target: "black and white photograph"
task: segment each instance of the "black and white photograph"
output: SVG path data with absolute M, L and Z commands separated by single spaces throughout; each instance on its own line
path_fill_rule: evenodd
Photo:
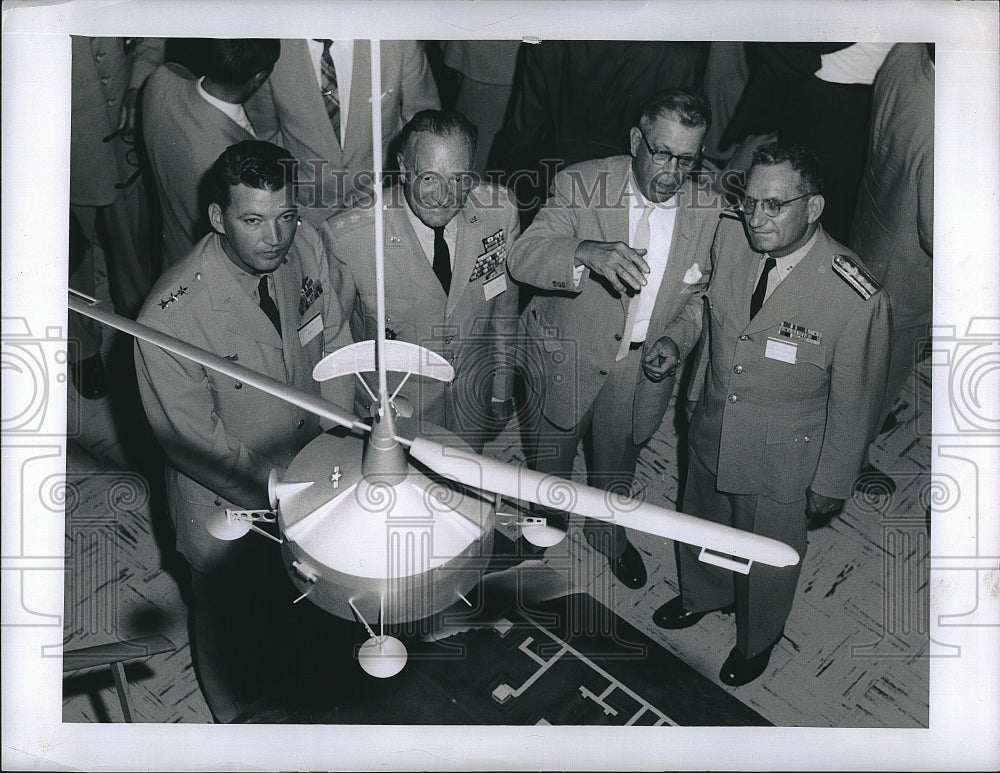
M 4 768 L 17 769 L 995 769 L 1000 762 L 997 635 L 1000 624 L 1000 534 L 995 517 L 1000 420 L 998 4 L 937 2 L 322 2 L 78 2 L 4 4 L 3 125 Z

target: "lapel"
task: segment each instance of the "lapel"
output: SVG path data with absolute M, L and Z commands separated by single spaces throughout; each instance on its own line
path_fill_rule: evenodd
M 607 184 L 605 188 L 596 187 L 597 203 L 601 203 L 600 196 L 607 196 L 607 201 L 614 202 L 612 206 L 597 206 L 590 209 L 594 214 L 600 230 L 606 241 L 617 241 L 628 243 L 629 237 L 628 209 L 630 201 L 628 194 L 628 185 L 631 156 L 619 156 L 612 158 L 610 164 L 598 168 L 598 175 L 607 173 Z M 620 295 L 620 301 L 626 321 L 628 317 L 629 298 L 627 295 Z M 590 183 L 598 187 L 600 180 L 595 180 Z
M 217 234 L 213 234 L 206 250 L 204 265 L 207 286 L 212 299 L 213 308 L 224 315 L 227 328 L 234 336 L 244 339 L 251 339 L 278 349 L 282 349 L 282 342 L 270 321 L 259 307 L 240 285 L 229 265 L 229 260 L 226 256 L 221 245 L 221 237 Z M 279 312 L 282 316 L 283 334 L 287 324 L 284 311 L 279 305 Z
M 779 325 L 783 321 L 790 321 L 796 318 L 809 298 L 814 294 L 820 272 L 829 260 L 831 252 L 828 239 L 825 233 L 821 230 L 813 247 L 766 300 L 755 317 L 746 324 L 745 333 L 757 333 Z M 750 271 L 744 296 L 746 301 L 743 319 L 749 318 L 749 301 L 754 288 L 756 271 Z
M 404 208 L 408 206 L 400 189 L 391 194 L 387 194 L 386 198 L 394 201 L 396 194 L 401 202 L 401 207 L 389 207 L 384 210 L 384 251 L 387 268 L 390 263 L 398 275 L 412 281 L 423 292 L 413 293 L 413 297 L 431 297 L 443 303 L 446 297 L 440 282 L 434 273 L 431 263 L 426 257 Z M 406 296 L 410 294 L 408 288 L 404 288 Z
M 474 269 L 476 258 L 483 254 L 484 248 L 482 239 L 485 235 L 482 215 L 472 204 L 468 204 L 458 216 L 456 236 L 456 255 L 454 256 L 451 287 L 446 308 L 446 318 L 453 313 L 465 293 L 480 292 L 481 281 L 470 282 L 469 279 Z
M 289 58 L 287 67 L 282 68 L 282 78 L 275 83 L 276 100 L 283 102 L 298 102 L 289 106 L 288 111 L 295 111 L 299 131 L 306 132 L 312 126 L 324 147 L 316 149 L 321 152 L 320 158 L 331 159 L 339 158 L 341 150 L 329 120 L 306 40 L 302 39 L 281 40 L 282 54 L 278 65 L 287 53 Z
M 371 77 L 370 44 L 368 40 L 354 40 L 350 95 L 346 131 L 343 146 L 343 151 L 346 158 L 353 158 L 355 154 L 364 152 L 370 145 L 372 137 L 371 103 Z

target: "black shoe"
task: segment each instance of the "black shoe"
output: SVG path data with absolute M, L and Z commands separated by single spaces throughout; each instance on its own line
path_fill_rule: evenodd
M 733 687 L 743 686 L 757 679 L 767 667 L 774 645 L 772 645 L 751 658 L 746 658 L 739 653 L 737 648 L 733 648 L 720 670 L 719 677 L 723 684 Z
M 635 589 L 643 587 L 647 580 L 647 574 L 641 556 L 632 544 L 628 543 L 622 555 L 617 557 L 608 557 L 612 572 L 617 579 L 628 588 Z
M 69 363 L 72 382 L 78 393 L 86 399 L 98 399 L 104 397 L 108 390 L 108 377 L 99 353 L 83 360 Z
M 716 610 L 709 610 L 702 612 L 688 612 L 683 608 L 681 597 L 677 596 L 659 607 L 653 614 L 652 619 L 657 626 L 665 629 L 678 630 L 687 628 L 696 624 L 706 615 L 713 611 L 720 611 L 726 613 L 735 612 L 735 604 L 731 604 Z

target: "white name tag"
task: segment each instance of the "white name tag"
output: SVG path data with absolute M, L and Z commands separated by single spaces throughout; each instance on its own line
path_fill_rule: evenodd
M 306 345 L 322 331 L 324 326 L 321 312 L 317 312 L 311 319 L 298 328 L 298 335 L 302 346 Z
M 765 357 L 771 359 L 778 360 L 792 364 L 796 363 L 797 344 L 782 341 L 772 338 L 768 338 L 765 351 Z
M 506 278 L 506 274 L 502 273 L 500 275 L 484 283 L 483 287 L 484 289 L 485 300 L 490 300 L 502 293 L 507 289 Z

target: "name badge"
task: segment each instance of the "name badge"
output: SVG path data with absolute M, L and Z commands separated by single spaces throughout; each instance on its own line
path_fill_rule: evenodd
M 782 361 L 791 364 L 795 364 L 796 360 L 797 344 L 782 341 L 769 337 L 766 344 L 765 353 L 766 358 Z
M 317 312 L 311 319 L 298 328 L 298 334 L 301 346 L 305 346 L 319 334 L 324 329 L 323 321 L 321 312 Z
M 492 279 L 485 282 L 483 286 L 485 298 L 488 301 L 504 292 L 507 288 L 506 279 L 506 275 L 502 273 Z

